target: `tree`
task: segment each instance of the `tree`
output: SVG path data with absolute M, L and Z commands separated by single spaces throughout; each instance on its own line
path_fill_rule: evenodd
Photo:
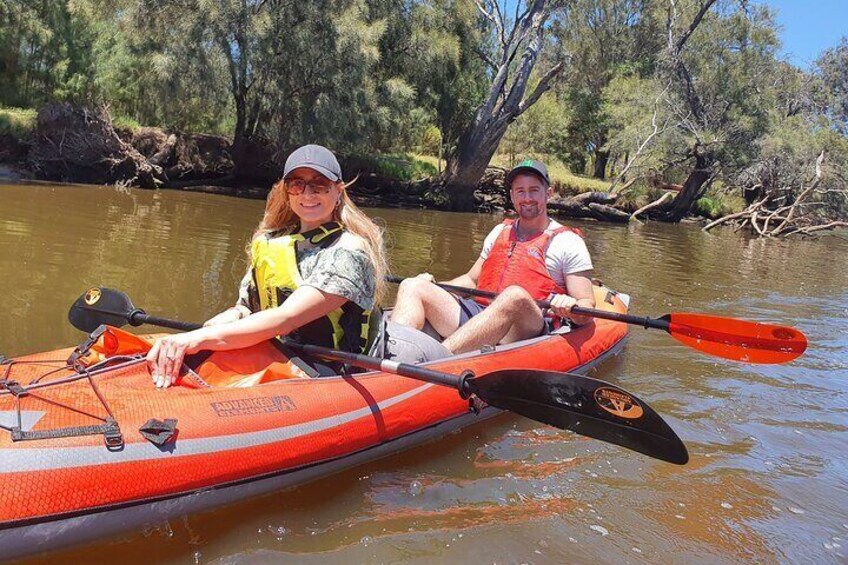
M 821 80 L 824 100 L 826 106 L 844 135 L 848 135 L 848 38 L 843 37 L 839 45 L 825 51 L 815 63 L 817 73 Z
M 87 101 L 94 95 L 89 81 L 93 63 L 91 53 L 92 34 L 87 21 L 78 17 L 67 2 L 5 0 L 0 6 L 0 103 L 7 105 L 33 107 L 51 100 Z
M 443 181 L 453 210 L 471 210 L 474 203 L 474 189 L 497 149 L 510 123 L 532 106 L 550 87 L 550 82 L 563 68 L 560 62 L 545 72 L 530 95 L 525 97 L 525 92 L 542 46 L 546 22 L 556 5 L 543 0 L 535 0 L 524 5 L 517 1 L 515 18 L 511 23 L 495 2 L 478 3 L 479 10 L 495 31 L 491 54 L 482 54 L 492 73 L 492 83 L 486 98 L 476 111 L 472 122 L 467 125 L 459 139 L 455 150 L 449 156 Z
M 592 176 L 602 179 L 606 176 L 607 167 L 611 154 L 607 143 L 612 132 L 602 103 L 604 89 L 617 77 L 649 78 L 655 69 L 657 54 L 662 47 L 660 22 L 651 6 L 654 0 L 577 0 L 570 4 L 567 15 L 556 20 L 553 29 L 561 59 L 569 61 L 563 77 L 555 87 L 559 96 L 571 107 L 572 120 L 567 130 L 569 143 L 572 148 L 569 164 L 576 171 L 583 172 L 590 158 L 593 162 Z
M 745 0 L 721 5 L 722 10 L 710 12 L 717 0 L 700 0 L 687 10 L 678 6 L 676 0 L 668 0 L 666 15 L 666 45 L 658 75 L 670 82 L 673 96 L 669 100 L 680 131 L 688 142 L 688 146 L 675 160 L 675 166 L 688 162 L 692 164 L 678 194 L 668 205 L 658 209 L 660 219 L 673 222 L 680 221 L 705 192 L 717 173 L 719 165 L 728 169 L 738 168 L 753 157 L 756 149 L 754 141 L 768 129 L 768 99 L 760 91 L 773 91 L 771 84 L 776 66 L 775 52 L 778 44 L 773 16 L 767 8 L 750 4 Z

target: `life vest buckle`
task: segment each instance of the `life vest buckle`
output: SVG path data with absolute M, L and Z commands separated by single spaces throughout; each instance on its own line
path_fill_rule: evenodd
M 90 334 L 87 339 L 77 346 L 68 358 L 66 362 L 77 372 L 82 372 L 86 366 L 80 361 L 88 354 L 92 347 L 105 332 L 109 328 L 105 325 L 101 324 Z

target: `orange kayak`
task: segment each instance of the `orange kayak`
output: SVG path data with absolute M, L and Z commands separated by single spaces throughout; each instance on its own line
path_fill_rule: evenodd
M 382 372 L 305 379 L 280 352 L 266 343 L 246 350 L 213 353 L 170 389 L 156 389 L 141 355 L 122 353 L 83 367 L 66 363 L 72 348 L 0 361 L 0 532 L 2 558 L 13 558 L 71 545 L 306 482 L 431 440 L 499 413 L 478 400 L 461 398 L 454 389 Z M 599 319 L 567 333 L 558 333 L 427 363 L 426 367 L 453 374 L 469 369 L 479 375 L 506 368 L 585 372 L 623 347 L 628 325 Z M 596 290 L 598 308 L 625 313 L 627 308 L 621 297 L 601 287 Z

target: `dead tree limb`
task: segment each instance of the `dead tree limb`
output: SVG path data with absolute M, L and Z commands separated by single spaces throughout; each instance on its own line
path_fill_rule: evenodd
M 669 192 L 666 192 L 658 199 L 640 208 L 634 212 L 630 215 L 630 219 L 635 220 L 637 219 L 637 216 L 653 208 L 660 206 L 668 200 L 673 197 L 673 193 Z

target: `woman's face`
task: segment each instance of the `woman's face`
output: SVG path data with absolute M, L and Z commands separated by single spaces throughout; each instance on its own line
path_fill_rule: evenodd
M 333 212 L 340 198 L 341 192 L 340 183 L 335 183 L 316 171 L 302 166 L 292 171 L 286 179 L 286 190 L 288 194 L 292 211 L 297 215 L 301 222 L 302 231 L 307 231 L 333 220 Z

